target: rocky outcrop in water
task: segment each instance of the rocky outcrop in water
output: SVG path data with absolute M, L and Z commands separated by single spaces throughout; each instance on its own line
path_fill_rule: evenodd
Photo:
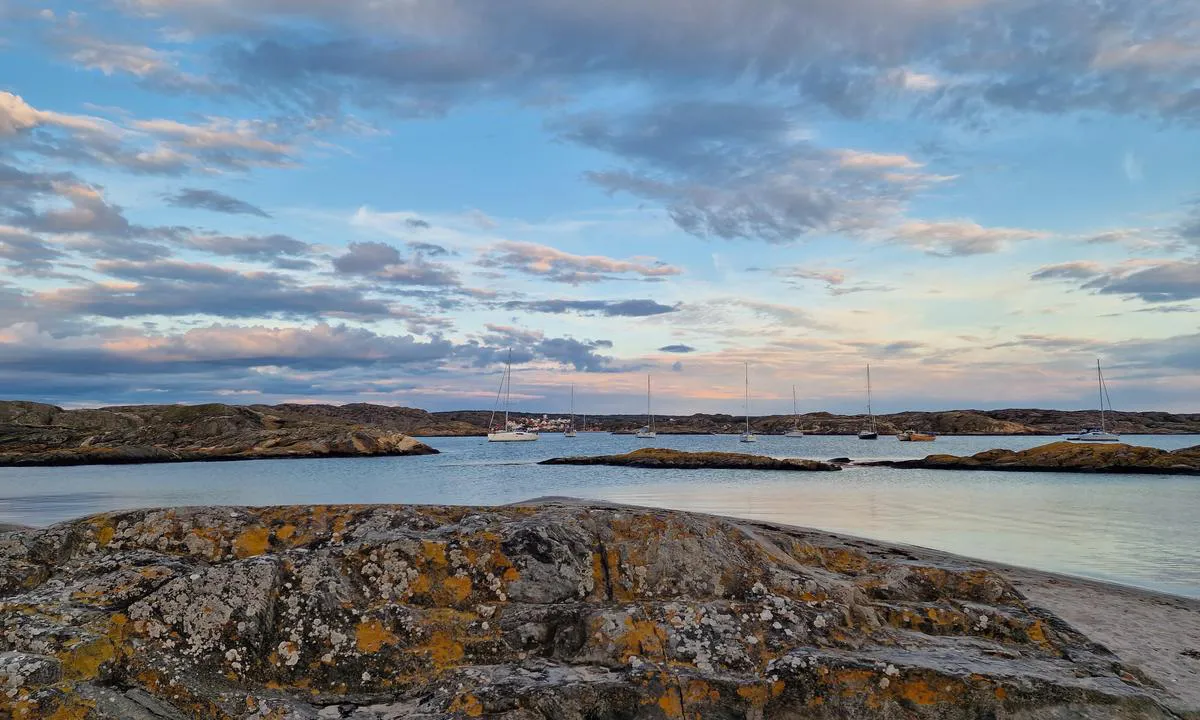
M 740 453 L 718 452 L 691 452 L 657 448 L 645 448 L 617 455 L 567 457 L 553 458 L 538 463 L 544 465 L 604 465 L 659 469 L 737 469 L 795 471 L 836 471 L 841 469 L 839 465 L 812 460 L 793 458 L 778 458 Z
M 281 417 L 244 407 L 215 404 L 195 406 L 135 406 L 73 411 L 36 403 L 0 402 L 0 466 L 31 466 L 167 462 L 277 458 L 431 454 L 438 451 L 403 434 L 379 428 L 348 423 Z
M 969 562 L 810 531 L 676 512 L 544 502 L 497 508 L 377 506 L 167 509 L 105 514 L 45 529 L 0 535 L 0 716 L 22 718 L 125 719 L 239 718 L 380 720 L 386 718 L 539 720 L 885 718 L 1177 718 L 1152 682 L 1055 616 L 1030 604 L 999 575 Z
M 1200 474 L 1200 445 L 1175 451 L 1167 451 L 1154 448 L 1116 443 L 1093 444 L 1062 441 L 1020 451 L 994 449 L 968 456 L 936 454 L 917 460 L 864 462 L 859 464 L 903 468 L 916 468 L 954 470 L 992 470 L 1097 473 Z

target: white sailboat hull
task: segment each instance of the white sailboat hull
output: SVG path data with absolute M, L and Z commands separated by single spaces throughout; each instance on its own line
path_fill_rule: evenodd
M 754 443 L 758 441 L 757 435 L 751 434 L 742 434 L 740 437 L 740 442 L 745 443 Z
M 522 431 L 504 431 L 489 433 L 487 437 L 488 442 L 522 442 L 535 441 L 539 439 L 538 433 Z
M 577 434 L 575 430 L 569 430 L 565 432 L 564 433 L 564 437 L 569 438 L 573 438 L 577 437 Z
M 793 438 L 798 437 L 804 437 L 805 433 L 800 430 L 794 430 L 787 433 L 785 433 L 784 437 L 789 437 Z
M 657 433 L 655 431 L 647 430 L 640 430 L 635 433 L 635 438 L 644 439 L 653 439 L 657 437 Z
M 1074 442 L 1086 442 L 1109 443 L 1121 442 L 1119 436 L 1111 433 L 1103 432 L 1086 432 L 1072 435 L 1067 435 L 1066 440 Z

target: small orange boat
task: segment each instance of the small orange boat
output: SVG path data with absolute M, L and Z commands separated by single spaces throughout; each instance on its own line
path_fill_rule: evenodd
M 914 430 L 907 430 L 897 435 L 897 439 L 900 441 L 921 442 L 931 442 L 936 440 L 936 436 L 932 434 L 920 433 Z

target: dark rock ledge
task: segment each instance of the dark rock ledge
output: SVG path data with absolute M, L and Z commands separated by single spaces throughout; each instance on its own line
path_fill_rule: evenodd
M 799 529 L 678 512 L 546 501 L 498 508 L 389 506 L 215 507 L 133 511 L 99 515 L 45 529 L 0 535 L 0 717 L 89 719 L 270 718 L 276 719 L 493 718 L 528 720 L 888 718 L 1174 718 L 1170 695 L 1053 614 L 1032 605 L 998 573 L 967 560 Z
M 931 455 L 919 460 L 861 462 L 860 465 L 951 470 L 996 470 L 1005 471 L 1200 475 L 1200 446 L 1171 451 L 1119 443 L 1107 444 L 1086 444 L 1061 441 L 1021 451 L 1001 449 L 988 450 L 971 456 Z
M 434 454 L 438 451 L 402 433 L 383 428 L 328 420 L 277 416 L 244 407 L 222 405 L 180 406 L 138 406 L 100 410 L 59 411 L 49 405 L 10 403 L 0 405 L 0 411 L 29 410 L 0 422 L 0 466 L 48 466 L 244 460 L 252 459 L 386 456 Z
M 657 448 L 645 448 L 617 455 L 568 457 L 553 458 L 538 463 L 545 465 L 604 465 L 662 469 L 737 469 L 803 471 L 834 471 L 842 469 L 837 465 L 813 460 L 793 458 L 782 459 L 750 454 L 722 452 L 691 452 Z

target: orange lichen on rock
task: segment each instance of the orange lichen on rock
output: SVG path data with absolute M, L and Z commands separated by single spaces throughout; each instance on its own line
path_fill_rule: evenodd
M 478 698 L 468 692 L 454 697 L 447 710 L 452 713 L 461 713 L 468 717 L 481 717 L 484 713 L 484 709 L 483 705 Z
M 379 619 L 370 619 L 359 623 L 355 629 L 356 646 L 360 653 L 373 653 L 378 651 L 385 645 L 392 645 L 397 642 L 397 638 Z
M 421 648 L 427 652 L 435 668 L 447 668 L 461 660 L 464 655 L 463 645 L 457 641 L 451 632 L 444 630 L 435 630 L 431 634 L 427 643 Z
M 452 604 L 457 604 L 462 603 L 469 598 L 472 590 L 472 582 L 470 576 L 451 576 L 446 578 L 441 582 L 441 586 L 445 591 L 445 602 Z
M 655 622 L 648 620 L 635 620 L 630 617 L 626 617 L 624 623 L 626 630 L 616 638 L 619 649 L 619 657 L 624 661 L 633 656 L 637 656 L 654 659 L 664 659 L 664 646 L 666 639 L 666 632 L 664 628 Z
M 234 539 L 233 546 L 235 557 L 242 558 L 260 555 L 266 552 L 269 547 L 269 528 L 259 526 L 247 529 Z

